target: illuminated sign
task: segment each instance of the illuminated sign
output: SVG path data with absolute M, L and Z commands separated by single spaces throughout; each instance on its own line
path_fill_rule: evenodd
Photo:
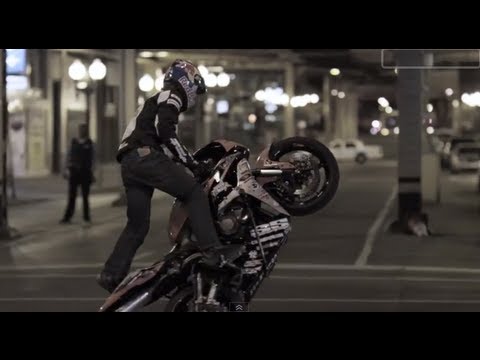
M 27 90 L 29 88 L 29 84 L 28 77 L 26 76 L 22 76 L 10 75 L 6 77 L 7 83 L 7 93 L 11 95 L 12 92 L 23 91 Z
M 7 75 L 26 75 L 27 65 L 26 53 L 26 49 L 7 49 L 7 56 L 6 61 Z

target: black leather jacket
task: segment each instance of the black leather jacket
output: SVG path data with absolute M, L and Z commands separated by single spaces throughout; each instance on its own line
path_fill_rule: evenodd
M 143 105 L 129 124 L 125 132 L 117 154 L 117 160 L 120 161 L 123 154 L 132 149 L 145 146 L 150 146 L 158 150 L 163 151 L 167 148 L 176 160 L 180 162 L 188 168 L 193 171 L 198 164 L 188 150 L 179 140 L 177 136 L 177 127 L 179 115 L 182 108 L 182 98 L 173 91 L 162 91 L 147 99 Z

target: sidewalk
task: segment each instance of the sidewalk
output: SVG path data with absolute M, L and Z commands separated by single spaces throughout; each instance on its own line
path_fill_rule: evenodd
M 42 201 L 46 201 L 66 198 L 68 190 L 68 182 L 61 175 L 50 175 L 50 176 L 35 178 L 31 178 L 15 179 L 15 185 L 16 199 L 12 198 L 11 186 L 8 190 L 9 194 L 9 206 L 15 206 Z M 108 192 L 121 191 L 121 187 L 99 187 L 98 184 L 93 184 L 91 190 L 91 194 L 106 193 Z
M 411 236 L 390 234 L 386 229 L 396 219 L 397 207 L 396 203 L 391 209 L 383 230 L 376 240 L 368 261 L 368 265 L 397 265 L 402 266 L 455 268 L 470 269 L 480 269 L 480 195 L 477 191 L 474 175 L 466 174 L 454 175 L 443 173 L 441 180 L 441 205 L 424 205 L 424 212 L 428 214 L 431 229 L 433 236 L 421 238 Z
M 67 200 L 68 182 L 60 176 L 52 176 L 40 178 L 20 179 L 16 179 L 16 199 L 9 199 L 9 206 L 8 211 L 9 225 L 19 231 L 22 237 L 28 236 L 33 234 L 52 230 L 59 226 L 59 222 L 65 210 Z M 112 202 L 120 197 L 124 189 L 120 187 L 101 188 L 94 184 L 91 190 L 91 194 L 89 199 L 93 224 L 101 222 L 113 214 L 120 216 L 124 216 L 124 208 L 120 207 L 113 211 L 112 206 Z M 85 226 L 81 220 L 82 206 L 82 198 L 79 190 L 77 196 L 75 216 L 72 220 L 74 226 Z M 158 198 L 162 195 L 155 191 L 154 199 Z

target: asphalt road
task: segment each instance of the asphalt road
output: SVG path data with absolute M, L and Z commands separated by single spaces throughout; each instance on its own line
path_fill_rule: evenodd
M 391 161 L 378 161 L 361 166 L 353 164 L 341 164 L 341 184 L 336 198 L 326 209 L 312 216 L 294 219 L 293 230 L 286 246 L 282 249 L 279 262 L 271 277 L 265 281 L 249 311 L 480 311 L 480 270 L 450 270 L 446 268 L 404 267 L 393 264 L 370 265 L 364 253 L 367 245 L 376 231 L 382 231 L 378 218 L 392 194 L 396 179 L 395 163 Z M 94 225 L 87 227 L 79 223 L 68 226 L 60 226 L 52 219 L 39 220 L 39 225 L 30 228 L 25 237 L 14 242 L 0 245 L 0 311 L 96 311 L 107 294 L 95 284 L 95 276 L 112 247 L 124 224 L 124 209 L 101 206 L 94 211 Z M 135 262 L 136 266 L 149 265 L 170 248 L 165 235 L 171 199 L 164 197 L 155 201 L 152 210 L 152 221 L 150 233 Z M 40 207 L 23 208 L 23 216 L 42 219 Z M 145 311 L 161 311 L 164 304 L 159 302 Z

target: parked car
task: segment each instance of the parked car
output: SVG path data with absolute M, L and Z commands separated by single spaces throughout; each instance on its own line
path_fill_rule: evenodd
M 443 149 L 441 156 L 441 162 L 442 168 L 446 169 L 450 169 L 451 163 L 451 155 L 454 149 L 458 146 L 462 144 L 471 143 L 475 143 L 475 139 L 471 138 L 461 137 L 456 137 L 447 141 L 444 146 Z
M 361 141 L 356 139 L 346 140 L 336 139 L 331 141 L 329 145 L 330 149 L 338 161 L 345 160 L 353 160 L 360 164 L 364 164 L 367 160 L 374 159 L 380 159 L 384 156 L 382 147 L 375 145 L 366 145 Z
M 450 157 L 450 168 L 452 173 L 456 173 L 469 170 L 478 171 L 480 164 L 480 143 L 466 143 L 455 146 L 453 150 Z

